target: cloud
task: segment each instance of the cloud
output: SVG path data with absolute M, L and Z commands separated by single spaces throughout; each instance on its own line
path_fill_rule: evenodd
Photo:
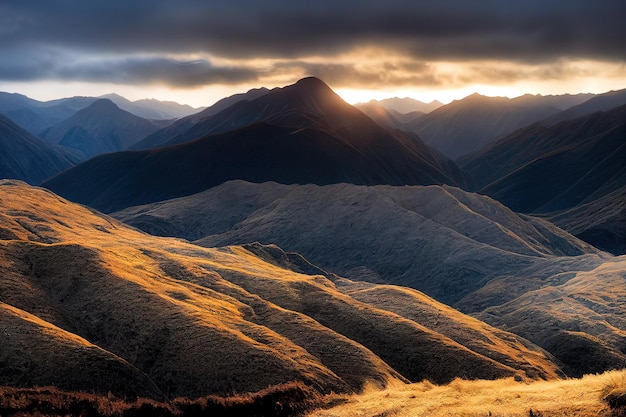
M 445 81 L 438 77 L 436 70 L 429 64 L 417 62 L 395 62 L 382 60 L 381 62 L 364 64 L 344 63 L 328 63 L 297 61 L 286 61 L 276 64 L 271 71 L 275 73 L 296 74 L 300 76 L 314 76 L 324 80 L 331 85 L 340 85 L 345 88 L 358 88 L 365 85 L 372 86 L 380 85 L 391 86 L 407 86 L 440 85 Z
M 423 58 L 479 58 L 525 60 L 537 57 L 576 56 L 623 60 L 626 56 L 622 41 L 626 36 L 623 18 L 626 13 L 626 3 L 620 0 L 570 0 L 507 2 L 496 0 L 471 1 L 463 0 L 424 1 L 390 0 L 383 2 L 368 0 L 342 0 L 313 2 L 230 0 L 213 1 L 185 0 L 174 2 L 164 0 L 123 2 L 68 0 L 53 2 L 45 0 L 5 0 L 3 24 L 9 28 L 3 37 L 5 43 L 46 43 L 80 49 L 122 52 L 137 51 L 178 53 L 184 51 L 200 51 L 222 56 L 236 57 L 265 56 L 280 58 L 326 54 L 350 50 L 359 45 L 377 44 L 409 51 Z
M 27 57 L 19 55 L 13 59 L 6 59 L 0 62 L 0 79 L 15 81 L 27 81 L 41 79 L 71 81 L 110 82 L 122 84 L 144 85 L 149 84 L 165 84 L 173 87 L 188 88 L 210 84 L 239 84 L 258 80 L 258 73 L 253 69 L 245 67 L 227 66 L 216 66 L 207 60 L 181 60 L 158 57 L 102 59 L 91 58 L 86 60 L 72 55 L 56 54 L 49 51 Z
M 304 2 L 281 0 L 262 2 L 251 0 L 178 0 L 138 0 L 123 2 L 104 0 L 29 0 L 4 0 L 0 5 L 0 79 L 18 79 L 53 78 L 142 84 L 156 82 L 183 87 L 214 83 L 233 84 L 262 79 L 270 71 L 298 70 L 346 85 L 358 83 L 439 84 L 451 81 L 433 68 L 440 61 L 464 63 L 503 61 L 537 67 L 555 65 L 570 60 L 626 61 L 626 49 L 622 46 L 626 35 L 626 3 L 622 0 L 528 0 L 519 2 L 456 0 L 425 1 L 397 0 L 343 0 Z M 370 68 L 337 59 L 364 48 L 383 50 L 406 59 L 403 63 L 382 60 Z M 256 59 L 271 59 L 274 66 L 260 67 L 248 63 Z M 71 56 L 72 60 L 60 60 L 48 51 L 54 51 Z M 200 60 L 184 60 L 179 56 L 203 56 Z M 235 62 L 229 65 L 217 65 L 213 62 Z M 515 73 L 500 75 L 515 78 Z M 3 57 L 14 56 L 10 63 Z M 411 60 L 416 67 L 410 70 Z

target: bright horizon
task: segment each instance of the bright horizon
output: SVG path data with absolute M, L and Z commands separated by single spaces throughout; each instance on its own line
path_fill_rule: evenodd
M 113 93 L 122 96 L 131 101 L 146 99 L 154 99 L 162 101 L 172 101 L 194 107 L 208 107 L 223 98 L 240 93 L 244 93 L 250 89 L 264 87 L 268 88 L 283 87 L 292 83 L 281 85 L 247 85 L 240 88 L 229 86 L 214 86 L 182 91 L 171 90 L 164 86 L 158 86 L 151 88 L 122 85 L 106 84 L 61 83 L 42 82 L 25 84 L 8 84 L 0 83 L 0 91 L 20 94 L 39 101 L 46 101 L 77 96 L 88 96 L 97 97 Z M 578 90 L 565 85 L 560 88 L 553 88 L 542 90 L 538 87 L 525 89 L 511 87 L 507 88 L 487 85 L 470 86 L 453 90 L 436 90 L 408 88 L 386 91 L 349 88 L 334 88 L 330 85 L 339 96 L 350 104 L 364 103 L 373 100 L 381 100 L 389 98 L 409 98 L 428 103 L 436 100 L 444 104 L 464 98 L 475 93 L 485 96 L 514 98 L 527 94 L 537 95 L 588 94 L 586 93 L 599 94 L 614 90 L 626 89 L 626 80 L 621 84 L 614 84 L 605 80 L 589 80 L 582 84 L 588 87 Z

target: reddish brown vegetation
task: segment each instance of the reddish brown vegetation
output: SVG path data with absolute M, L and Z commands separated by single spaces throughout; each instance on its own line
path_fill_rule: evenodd
M 6 417 L 45 416 L 118 417 L 150 416 L 161 417 L 219 416 L 295 416 L 320 406 L 323 398 L 317 391 L 301 383 L 295 382 L 271 387 L 258 392 L 227 397 L 209 396 L 196 399 L 176 398 L 170 404 L 141 398 L 133 402 L 127 402 L 119 398 L 86 393 L 62 391 L 52 387 L 30 389 L 7 387 L 0 388 L 0 416 Z

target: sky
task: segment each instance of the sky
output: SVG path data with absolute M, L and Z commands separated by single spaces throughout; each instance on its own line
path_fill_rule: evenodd
M 427 102 L 436 99 L 446 102 L 477 92 L 487 95 L 512 97 L 527 94 L 597 93 L 626 88 L 626 0 L 437 0 L 327 0 L 308 1 L 286 0 L 259 1 L 245 0 L 0 0 L 0 91 L 17 92 L 41 100 L 79 95 L 94 96 L 115 92 L 133 100 L 148 98 L 177 101 L 195 106 L 207 106 L 221 98 L 253 88 L 289 85 L 306 76 L 318 76 L 350 103 L 390 97 L 411 97 Z

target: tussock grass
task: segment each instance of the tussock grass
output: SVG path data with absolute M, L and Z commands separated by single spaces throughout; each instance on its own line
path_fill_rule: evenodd
M 86 393 L 63 391 L 53 387 L 27 389 L 7 387 L 0 387 L 0 417 L 51 416 L 118 417 L 149 417 L 234 416 L 291 416 L 300 415 L 306 411 L 320 406 L 322 398 L 315 390 L 301 383 L 295 382 L 266 388 L 258 392 L 225 397 L 209 396 L 191 400 L 186 398 L 177 398 L 168 403 L 142 398 L 130 403 L 111 395 L 105 396 Z
M 597 375 L 587 375 L 579 379 L 573 379 L 553 381 L 538 381 L 530 383 L 520 383 L 511 378 L 492 381 L 469 381 L 457 379 L 449 384 L 440 386 L 425 382 L 406 385 L 396 384 L 383 390 L 372 388 L 367 389 L 360 395 L 327 397 L 326 401 L 331 404 L 343 401 L 330 409 L 312 411 L 306 417 L 368 417 L 373 416 L 400 417 L 425 416 L 432 417 L 448 417 L 452 416 L 467 417 L 573 417 L 626 417 L 626 370 L 620 371 L 610 371 Z

